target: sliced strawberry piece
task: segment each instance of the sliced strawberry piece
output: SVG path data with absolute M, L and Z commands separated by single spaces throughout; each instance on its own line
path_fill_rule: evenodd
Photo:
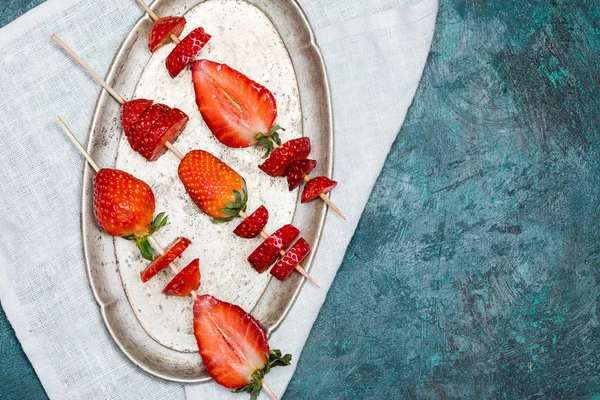
M 198 27 L 190 32 L 171 52 L 166 59 L 166 67 L 171 77 L 175 78 L 201 50 L 211 38 L 210 34 L 206 33 L 202 27 Z
M 303 190 L 301 198 L 301 202 L 304 203 L 309 202 L 313 200 L 321 194 L 325 193 L 329 193 L 337 184 L 337 182 L 323 176 L 319 177 L 311 178 L 306 184 Z
M 167 151 L 165 144 L 167 141 L 174 142 L 185 128 L 189 119 L 185 113 L 176 108 L 172 108 L 150 127 L 150 129 L 142 139 L 138 152 L 149 161 L 154 161 Z
M 132 136 L 132 132 L 133 126 L 138 120 L 143 113 L 152 105 L 153 101 L 146 99 L 134 99 L 123 104 L 121 112 L 121 123 L 123 127 L 126 136 L 131 146 L 133 147 L 132 141 L 136 142 L 135 141 Z
M 286 255 L 277 262 L 270 272 L 274 277 L 281 281 L 285 280 L 300 262 L 307 256 L 311 249 L 305 239 L 301 238 L 286 252 Z
M 190 245 L 191 241 L 184 237 L 178 237 L 173 243 L 169 245 L 164 254 L 154 259 L 140 274 L 142 282 L 146 282 L 156 275 L 157 273 L 161 271 L 182 254 L 185 249 Z
M 153 125 L 171 109 L 167 106 L 159 103 L 154 103 L 144 112 L 132 127 L 131 135 L 128 139 L 131 147 L 134 151 L 138 151 L 144 138 L 148 133 Z
M 236 227 L 233 233 L 238 236 L 244 238 L 253 238 L 259 235 L 260 232 L 264 227 L 268 221 L 269 215 L 268 210 L 262 205 L 251 214 L 241 223 Z
M 258 273 L 264 272 L 270 265 L 274 263 L 278 256 L 280 250 L 285 250 L 299 234 L 299 230 L 291 224 L 287 224 L 278 230 L 266 239 L 254 250 L 248 258 L 249 262 Z
M 291 162 L 287 168 L 285 173 L 287 176 L 289 191 L 294 190 L 300 183 L 303 179 L 304 176 L 308 174 L 316 167 L 317 163 L 315 160 L 305 159 L 303 160 L 298 160 Z
M 167 17 L 159 18 L 151 28 L 148 39 L 148 44 L 149 50 L 153 53 L 161 47 L 171 41 L 170 35 L 180 36 L 186 24 L 186 18 L 179 16 L 169 16 Z
M 266 334 L 260 325 L 258 321 L 238 306 L 221 301 L 210 295 L 198 296 L 193 308 L 194 316 L 194 332 L 198 345 L 201 357 L 208 374 L 219 384 L 231 389 L 239 388 L 252 382 L 254 372 L 263 369 L 268 361 L 267 356 L 270 352 Z
M 187 296 L 193 291 L 199 288 L 201 276 L 199 266 L 199 259 L 194 259 L 171 280 L 165 287 L 162 292 L 163 294 L 177 296 Z
M 277 114 L 276 103 L 274 96 L 267 88 L 250 79 L 238 71 L 226 65 L 206 60 L 197 60 L 192 63 L 192 73 L 197 105 L 206 124 L 217 139 L 227 146 L 237 148 L 248 147 L 256 143 L 255 137 L 260 133 L 267 134 L 273 125 Z
M 295 139 L 286 142 L 282 145 L 276 148 L 265 162 L 258 167 L 272 177 L 283 175 L 287 168 L 293 161 L 306 159 L 311 150 L 310 138 L 306 137 Z

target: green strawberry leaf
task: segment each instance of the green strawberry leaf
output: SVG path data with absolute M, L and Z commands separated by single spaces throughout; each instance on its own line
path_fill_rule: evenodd
M 143 257 L 148 260 L 151 261 L 154 259 L 153 254 L 153 249 L 147 239 L 147 236 L 144 236 L 144 237 L 136 239 L 136 245 L 140 251 Z

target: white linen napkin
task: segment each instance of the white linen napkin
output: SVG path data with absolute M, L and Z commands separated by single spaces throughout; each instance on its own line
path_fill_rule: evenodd
M 0 150 L 0 274 L 0 301 L 23 347 L 50 398 L 63 399 L 183 399 L 183 386 L 158 380 L 141 372 L 118 351 L 105 330 L 85 275 L 79 221 L 82 159 L 55 124 L 54 116 L 61 115 L 84 143 L 100 88 L 71 62 L 48 37 L 55 32 L 75 49 L 102 76 L 122 41 L 142 12 L 133 0 L 49 0 L 0 30 L 0 132 L 4 144 Z M 311 273 L 323 287 L 319 290 L 307 284 L 284 323 L 271 339 L 272 346 L 294 354 L 295 360 L 290 367 L 273 369 L 267 381 L 277 394 L 283 393 L 293 373 L 296 362 L 345 252 L 373 186 L 412 100 L 424 67 L 433 34 L 438 0 L 299 0 L 315 30 L 325 59 L 333 98 L 335 137 L 334 177 L 339 183 L 332 197 L 349 219 L 346 223 L 330 211 Z M 211 383 L 185 387 L 189 399 L 243 398 Z

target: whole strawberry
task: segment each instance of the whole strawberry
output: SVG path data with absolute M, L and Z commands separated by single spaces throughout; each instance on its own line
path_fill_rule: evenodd
M 179 165 L 178 174 L 186 190 L 196 205 L 205 213 L 213 218 L 213 222 L 217 223 L 230 221 L 238 215 L 240 211 L 246 211 L 247 194 L 245 180 L 234 170 L 226 164 L 208 152 L 201 150 L 194 150 L 187 153 Z
M 155 199 L 151 188 L 144 182 L 125 172 L 114 169 L 100 169 L 93 179 L 93 203 L 96 220 L 101 229 L 110 235 L 123 237 L 129 240 L 134 240 L 145 259 L 153 260 L 152 249 L 147 240 L 148 236 L 166 224 L 167 219 L 162 212 L 153 220 L 155 208 Z

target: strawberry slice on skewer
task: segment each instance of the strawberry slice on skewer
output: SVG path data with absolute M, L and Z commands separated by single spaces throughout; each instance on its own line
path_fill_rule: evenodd
M 291 191 L 298 187 L 300 183 L 303 179 L 305 175 L 307 175 L 316 167 L 317 163 L 315 160 L 306 159 L 302 160 L 297 160 L 292 162 L 287 168 L 285 174 L 287 177 L 289 191 Z
M 248 258 L 249 262 L 258 273 L 264 272 L 268 267 L 274 263 L 278 256 L 280 250 L 285 250 L 300 233 L 298 229 L 290 224 L 288 224 L 279 229 L 266 239 L 252 252 Z
M 311 150 L 310 138 L 306 137 L 295 139 L 293 139 L 286 142 L 282 145 L 278 147 L 271 153 L 270 157 L 261 164 L 259 168 L 269 175 L 274 177 L 283 175 L 288 167 L 293 161 L 306 159 Z
M 198 27 L 190 32 L 185 38 L 181 40 L 171 52 L 166 59 L 166 67 L 172 79 L 175 78 L 191 61 L 195 57 L 211 38 L 210 34 L 206 33 L 202 27 Z
M 258 236 L 267 223 L 268 221 L 269 215 L 268 211 L 264 205 L 261 206 L 251 214 L 241 223 L 236 227 L 233 233 L 240 237 L 249 239 Z
M 311 249 L 305 239 L 301 238 L 286 252 L 286 255 L 277 262 L 270 272 L 274 277 L 281 281 L 285 280 L 295 268 L 309 253 Z
M 166 44 L 171 41 L 171 35 L 179 36 L 182 32 L 186 23 L 186 18 L 179 16 L 169 16 L 158 19 L 151 28 L 148 39 L 148 44 L 149 50 L 153 53 Z
M 133 126 L 138 120 L 143 113 L 151 106 L 153 102 L 152 100 L 144 99 L 140 98 L 125 102 L 122 107 L 121 114 L 121 121 L 125 134 L 128 139 L 131 135 Z
M 103 231 L 113 236 L 121 236 L 126 239 L 135 241 L 144 258 L 152 260 L 152 248 L 146 238 L 166 224 L 167 219 L 162 212 L 153 220 L 155 208 L 155 200 L 152 190 L 146 183 L 123 171 L 103 168 L 96 173 L 93 180 L 93 205 L 96 221 Z
M 302 203 L 310 202 L 318 197 L 322 194 L 329 193 L 338 183 L 324 176 L 319 176 L 321 177 L 312 178 L 307 182 L 303 190 L 301 198 Z
M 157 120 L 151 127 L 144 137 L 142 137 L 138 152 L 149 161 L 154 161 L 167 151 L 166 142 L 175 142 L 185 128 L 189 119 L 185 113 L 176 108 L 170 108 L 169 111 Z
M 170 111 L 170 107 L 159 103 L 154 103 L 141 115 L 131 128 L 130 134 L 127 138 L 132 149 L 137 152 L 139 150 L 143 140 L 148 134 L 153 125 L 160 119 Z
M 290 365 L 291 354 L 281 355 L 280 351 L 270 349 L 266 334 L 257 320 L 238 306 L 221 301 L 210 295 L 198 296 L 193 309 L 194 317 L 194 333 L 198 344 L 200 355 L 209 375 L 220 385 L 238 392 L 249 392 L 252 399 L 256 399 L 262 388 L 264 376 L 274 367 Z
M 163 294 L 177 296 L 186 296 L 199 288 L 201 276 L 199 265 L 199 259 L 194 259 L 173 278 L 165 287 L 162 292 Z
M 178 174 L 186 190 L 196 205 L 205 213 L 213 218 L 213 222 L 217 223 L 230 221 L 238 215 L 240 211 L 245 211 L 247 199 L 246 185 L 244 179 L 234 170 L 226 164 L 208 152 L 201 150 L 192 150 L 185 155 L 178 168 Z
M 140 274 L 141 279 L 144 283 L 148 281 L 165 268 L 172 262 L 179 257 L 180 257 L 184 250 L 191 244 L 190 240 L 184 237 L 178 237 L 166 248 L 164 253 L 152 261 Z
M 265 135 L 269 133 L 277 115 L 276 102 L 272 93 L 266 88 L 225 64 L 221 64 L 207 60 L 197 60 L 192 63 L 192 73 L 197 105 L 204 120 L 211 131 L 218 140 L 227 146 L 237 148 L 252 146 L 257 140 L 257 135 Z

